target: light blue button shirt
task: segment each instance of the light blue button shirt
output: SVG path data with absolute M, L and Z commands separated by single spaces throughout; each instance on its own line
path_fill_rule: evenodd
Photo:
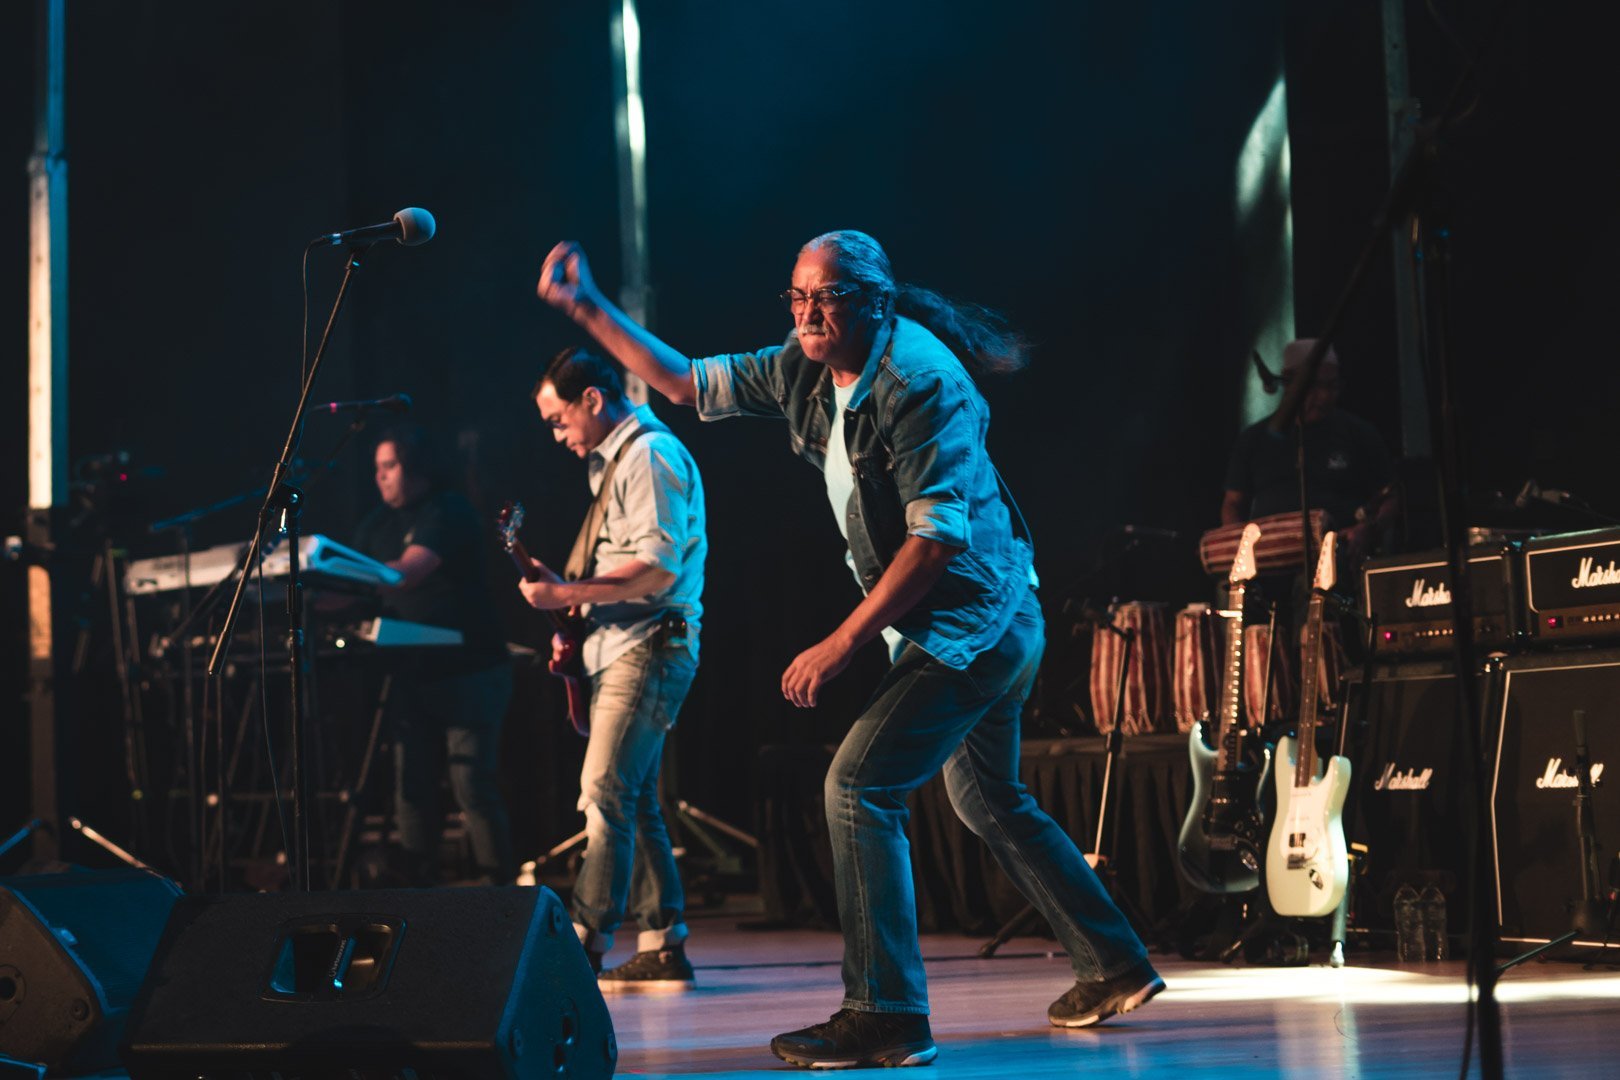
M 679 611 L 688 623 L 688 647 L 696 657 L 702 609 L 703 567 L 707 552 L 704 493 L 698 468 L 683 443 L 645 406 L 639 406 L 586 457 L 592 494 L 598 494 L 607 465 L 627 440 L 643 429 L 649 431 L 626 448 L 615 469 L 601 532 L 596 543 L 593 576 L 604 574 L 634 559 L 669 571 L 675 578 L 665 589 L 645 597 L 584 606 L 583 612 L 596 626 L 583 644 L 582 659 L 587 673 L 596 674 L 635 645 L 653 636 L 663 612 Z

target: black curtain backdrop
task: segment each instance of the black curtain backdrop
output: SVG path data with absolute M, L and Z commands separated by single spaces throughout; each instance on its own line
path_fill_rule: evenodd
M 642 16 L 655 326 L 690 355 L 777 343 L 790 325 L 776 302 L 799 243 L 828 228 L 862 227 L 886 243 L 899 277 L 1002 309 L 1039 344 L 1029 372 L 984 386 L 994 412 L 990 447 L 1031 522 L 1054 638 L 1042 696 L 1049 712 L 1066 716 L 1071 657 L 1058 607 L 1070 595 L 1189 598 L 1201 593 L 1191 540 L 1213 521 L 1272 255 L 1233 224 L 1237 154 L 1287 62 L 1299 332 L 1312 332 L 1337 290 L 1384 190 L 1383 102 L 1376 22 L 1366 5 L 1200 5 L 828 3 L 645 4 Z M 122 449 L 162 475 L 138 480 L 117 507 L 113 532 L 136 556 L 174 550 L 175 538 L 146 536 L 144 524 L 264 482 L 292 408 L 299 375 L 300 248 L 314 234 L 382 221 L 406 204 L 432 209 L 441 231 L 427 247 L 378 249 L 360 273 L 315 395 L 319 400 L 408 392 L 457 458 L 462 483 L 484 513 L 515 496 L 530 506 L 529 549 L 560 562 L 587 500 L 581 468 L 540 429 L 527 393 L 544 360 L 578 333 L 533 298 L 533 278 L 551 242 L 580 239 L 609 289 L 620 280 L 608 3 L 258 3 L 225 8 L 188 1 L 161 5 L 71 5 L 68 42 L 73 456 Z M 1601 441 L 1614 375 L 1600 318 L 1615 270 L 1603 256 L 1615 222 L 1592 122 L 1613 95 L 1579 29 L 1556 14 L 1517 7 L 1486 63 L 1480 101 L 1446 148 L 1456 226 L 1455 346 L 1466 368 L 1476 485 L 1509 489 L 1530 474 L 1614 507 Z M 703 667 L 676 735 L 676 793 L 737 823 L 750 818 L 759 745 L 836 741 L 882 666 L 874 649 L 803 714 L 780 700 L 779 672 L 856 601 L 817 474 L 789 456 L 781 425 L 744 421 L 711 426 L 659 404 L 704 469 L 712 528 Z M 32 4 L 11 4 L 0 18 L 0 176 L 0 340 L 11 390 L 0 395 L 0 506 L 23 504 L 27 191 L 23 168 L 31 139 Z M 527 672 L 509 723 L 505 769 L 522 849 L 532 854 L 571 832 L 579 745 L 565 730 L 555 686 Z M 1345 328 L 1346 405 L 1397 437 L 1386 259 Z M 7 717 L 0 738 L 0 833 L 27 809 L 21 573 L 0 568 Z M 306 529 L 342 538 L 374 499 L 367 448 L 357 443 L 311 492 Z M 103 692 L 87 718 L 90 815 L 116 825 L 123 815 L 116 699 Z M 1412 5 L 1414 89 L 1428 103 L 1459 69 L 1457 48 Z M 1125 522 L 1179 529 L 1184 539 L 1092 574 Z M 309 261 L 311 338 L 324 320 L 342 263 L 329 251 Z M 197 526 L 199 546 L 247 537 L 252 510 L 240 507 Z M 545 634 L 502 580 L 499 603 L 513 639 L 541 645 Z M 322 460 L 341 434 L 333 420 L 311 419 L 302 454 Z M 1486 20 L 1470 17 L 1452 30 L 1478 48 Z

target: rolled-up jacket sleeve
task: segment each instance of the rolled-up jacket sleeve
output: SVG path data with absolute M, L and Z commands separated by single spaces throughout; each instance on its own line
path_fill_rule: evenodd
M 682 554 L 689 545 L 688 524 L 692 519 L 689 505 L 694 484 L 679 456 L 661 454 L 657 446 L 658 436 L 632 446 L 617 467 L 613 482 L 614 496 L 622 511 L 616 522 L 623 534 L 610 539 L 624 558 L 634 558 L 674 574 L 682 570 Z
M 977 394 L 962 383 L 967 375 L 945 371 L 925 373 L 913 379 L 897 400 L 891 432 L 895 482 L 905 511 L 907 533 L 958 548 L 970 547 L 971 535 L 968 496 L 983 449 L 980 440 L 984 425 L 977 406 Z
M 701 418 L 707 421 L 739 416 L 783 416 L 786 396 L 785 382 L 778 360 L 783 349 L 778 345 L 749 353 L 727 354 L 693 360 L 692 376 L 696 395 L 695 405 Z

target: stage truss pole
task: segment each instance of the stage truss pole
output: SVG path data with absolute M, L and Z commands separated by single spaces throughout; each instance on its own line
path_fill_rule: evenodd
M 34 856 L 42 861 L 60 858 L 64 807 L 73 800 L 62 759 L 72 743 L 65 724 L 72 711 L 58 706 L 69 687 L 63 645 L 58 629 L 64 613 L 70 567 L 53 557 L 59 539 L 54 526 L 67 502 L 68 343 L 67 190 L 68 171 L 65 151 L 65 0 L 36 0 L 35 133 L 28 169 L 30 187 L 27 464 L 28 508 L 26 524 L 29 691 L 32 814 L 44 824 L 33 833 Z

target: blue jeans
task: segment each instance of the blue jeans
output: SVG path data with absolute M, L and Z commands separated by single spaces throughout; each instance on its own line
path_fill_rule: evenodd
M 986 843 L 1002 869 L 1052 926 L 1080 981 L 1091 981 L 1121 974 L 1146 959 L 1146 950 L 1072 840 L 1034 802 L 1019 779 L 1019 716 L 1035 678 L 1044 646 L 1044 624 L 1034 593 L 1029 591 L 1003 638 L 961 670 L 950 668 L 908 643 L 843 741 L 826 778 L 824 795 L 831 838 L 839 914 L 845 941 L 843 1007 L 850 1010 L 927 1014 L 928 998 L 918 933 L 906 824 L 908 795 L 943 767 L 948 795 L 960 819 Z
M 587 850 L 573 891 L 572 911 L 577 933 L 589 951 L 605 952 L 613 947 L 614 934 L 630 912 L 641 925 L 638 952 L 675 945 L 685 940 L 684 894 L 658 799 L 658 780 L 665 737 L 674 724 L 697 670 L 697 661 L 684 644 L 664 644 L 656 637 L 635 646 L 592 677 L 591 730 L 581 776 L 580 809 L 586 813 Z
M 431 884 L 436 868 L 440 829 L 439 788 L 443 766 L 447 763 L 452 792 L 463 814 L 466 830 L 479 871 L 501 884 L 511 881 L 515 870 L 509 817 L 500 794 L 497 768 L 501 728 L 512 691 L 512 670 L 503 663 L 472 673 L 427 679 L 396 676 L 390 695 L 390 713 L 393 724 L 396 783 L 396 817 L 402 847 L 413 864 L 411 873 L 424 884 Z

